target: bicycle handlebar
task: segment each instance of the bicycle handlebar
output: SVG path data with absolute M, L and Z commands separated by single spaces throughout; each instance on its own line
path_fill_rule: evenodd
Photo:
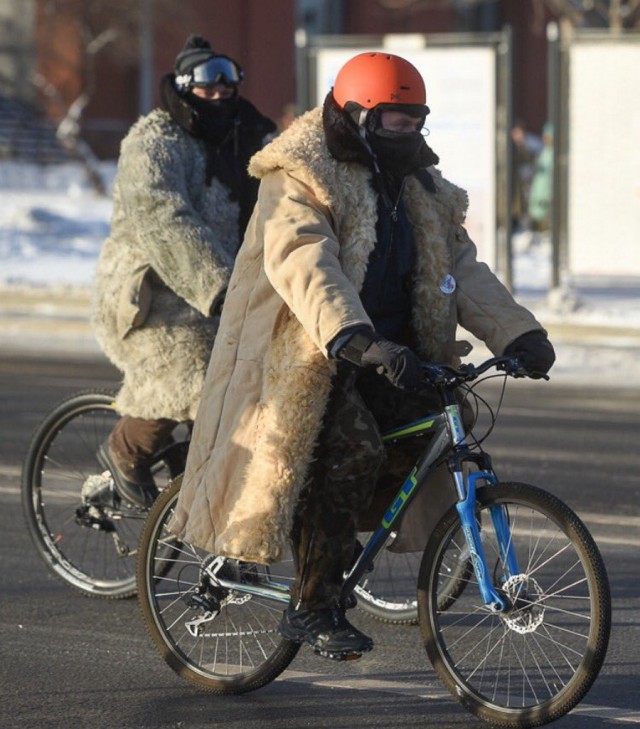
M 548 375 L 527 369 L 516 356 L 504 356 L 491 357 L 477 366 L 470 364 L 463 364 L 457 368 L 445 363 L 421 362 L 426 381 L 433 385 L 443 385 L 447 387 L 455 387 L 463 383 L 472 381 L 493 367 L 504 371 L 507 375 L 515 378 L 528 377 L 534 379 L 542 379 L 549 380 Z

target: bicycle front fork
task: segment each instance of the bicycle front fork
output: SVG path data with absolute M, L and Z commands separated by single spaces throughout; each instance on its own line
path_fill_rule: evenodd
M 509 608 L 509 604 L 493 584 L 482 541 L 476 513 L 476 484 L 479 479 L 491 484 L 497 484 L 497 478 L 492 471 L 478 471 L 464 475 L 461 469 L 452 471 L 458 495 L 457 509 L 481 595 L 484 602 L 493 612 L 503 612 Z M 506 508 L 500 504 L 490 507 L 491 516 L 499 547 L 501 563 L 505 572 L 505 580 L 520 573 L 511 537 L 511 533 Z

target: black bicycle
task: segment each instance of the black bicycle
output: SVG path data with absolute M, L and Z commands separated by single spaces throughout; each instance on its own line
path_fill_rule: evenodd
M 97 456 L 99 446 L 105 441 L 119 417 L 114 405 L 115 393 L 108 390 L 88 390 L 77 393 L 62 401 L 49 412 L 34 432 L 23 463 L 21 488 L 24 517 L 35 547 L 49 569 L 58 577 L 85 595 L 113 599 L 130 597 L 136 594 L 135 559 L 142 526 L 149 511 L 122 503 L 116 492 L 112 476 L 100 463 Z M 160 491 L 183 470 L 189 431 L 178 428 L 173 444 L 154 455 L 152 471 Z
M 529 484 L 499 482 L 489 456 L 471 434 L 465 434 L 455 393 L 495 366 L 514 377 L 528 376 L 516 359 L 498 356 L 477 367 L 425 365 L 425 377 L 440 393 L 443 410 L 385 435 L 391 441 L 427 431 L 432 434 L 418 462 L 392 500 L 384 516 L 345 577 L 342 599 L 352 595 L 393 535 L 396 524 L 429 475 L 440 464 L 447 463 L 457 502 L 438 523 L 421 558 L 416 593 L 422 641 L 429 659 L 442 682 L 465 708 L 485 721 L 508 727 L 537 727 L 563 716 L 583 699 L 600 671 L 607 650 L 611 617 L 609 586 L 604 564 L 594 540 L 576 514 L 556 496 Z M 163 658 L 179 675 L 204 690 L 218 694 L 239 694 L 262 687 L 282 673 L 295 657 L 301 645 L 282 638 L 276 630 L 289 596 L 294 571 L 290 559 L 270 566 L 242 562 L 211 554 L 176 539 L 167 527 L 175 508 L 180 486 L 179 478 L 159 496 L 145 524 L 140 541 L 138 567 L 139 600 L 146 627 Z
M 74 394 L 56 405 L 36 428 L 27 451 L 22 470 L 22 492 L 23 512 L 35 547 L 48 568 L 73 588 L 88 596 L 112 599 L 127 598 L 136 595 L 135 561 L 142 525 L 149 511 L 120 502 L 111 475 L 98 460 L 97 454 L 119 417 L 115 407 L 115 393 L 110 390 L 86 390 Z M 397 623 L 417 623 L 417 605 L 414 589 L 419 553 L 397 554 L 386 549 L 373 571 L 367 573 L 356 589 L 360 599 L 360 607 L 379 619 Z M 154 455 L 152 471 L 159 491 L 184 470 L 190 435 L 190 423 L 177 426 L 172 444 Z

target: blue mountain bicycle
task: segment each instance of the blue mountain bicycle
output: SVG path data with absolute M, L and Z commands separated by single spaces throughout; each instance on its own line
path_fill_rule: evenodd
M 406 509 L 431 472 L 442 463 L 447 463 L 457 501 L 436 526 L 423 553 L 417 581 L 417 600 L 422 643 L 437 674 L 461 705 L 481 719 L 505 727 L 535 727 L 560 718 L 582 700 L 599 673 L 607 650 L 611 618 L 610 596 L 607 574 L 596 544 L 576 514 L 553 494 L 524 483 L 502 483 L 497 478 L 489 456 L 471 434 L 465 434 L 455 392 L 495 366 L 514 377 L 530 376 L 514 358 L 496 357 L 478 366 L 451 367 L 424 364 L 425 377 L 441 395 L 442 410 L 385 435 L 390 440 L 432 434 L 420 459 L 403 484 L 343 582 L 343 598 L 350 596 L 385 546 Z M 288 600 L 293 571 L 290 560 L 270 566 L 240 562 L 205 552 L 180 541 L 166 529 L 178 500 L 179 478 L 159 496 L 142 530 L 137 569 L 139 599 L 146 627 L 165 661 L 181 676 L 202 689 L 216 694 L 238 694 L 258 689 L 279 676 L 297 655 L 300 645 L 281 638 L 276 628 Z

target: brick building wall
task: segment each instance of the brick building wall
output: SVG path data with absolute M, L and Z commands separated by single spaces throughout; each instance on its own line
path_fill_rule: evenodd
M 314 2 L 294 0 L 183 0 L 179 3 L 154 0 L 155 13 L 149 31 L 151 58 L 150 78 L 154 102 L 158 103 L 157 87 L 161 76 L 172 68 L 175 57 L 189 33 L 196 32 L 208 37 L 216 50 L 229 54 L 243 66 L 246 76 L 242 91 L 262 111 L 277 120 L 286 104 L 295 101 L 296 77 L 294 40 L 297 23 L 306 16 L 299 10 L 304 6 L 307 17 Z M 533 131 L 539 131 L 546 119 L 546 51 L 545 28 L 550 16 L 543 3 L 532 0 L 501 0 L 476 4 L 475 9 L 462 12 L 456 3 L 421 0 L 344 0 L 332 0 L 333 15 L 340 10 L 339 22 L 330 24 L 333 31 L 339 26 L 344 34 L 433 33 L 498 28 L 507 23 L 513 27 L 515 46 L 514 71 L 514 116 L 523 118 Z M 140 112 L 140 67 L 139 36 L 132 36 L 106 47 L 95 55 L 95 92 L 83 115 L 83 133 L 101 157 L 117 157 L 119 141 Z M 37 4 L 36 27 L 37 66 L 57 88 L 68 104 L 77 97 L 88 77 L 80 28 L 71 11 L 51 13 L 52 0 L 35 0 Z M 47 109 L 54 118 L 62 112 L 50 98 Z M 56 3 L 62 7 L 73 7 L 73 3 Z
M 177 3 L 157 4 L 150 30 L 152 68 L 150 73 L 154 104 L 159 103 L 158 85 L 162 76 L 173 69 L 174 60 L 189 34 L 198 33 L 208 38 L 215 49 L 236 58 L 246 73 L 241 92 L 264 113 L 275 119 L 279 117 L 285 104 L 295 101 L 295 67 L 294 58 L 295 0 L 191 0 L 183 0 L 184 10 Z M 117 157 L 120 140 L 140 112 L 140 61 L 138 28 L 133 35 L 123 35 L 94 56 L 95 89 L 83 116 L 83 135 L 101 157 Z M 73 5 L 58 7 L 55 13 L 45 11 L 52 6 L 44 0 L 39 0 L 37 18 L 37 65 L 61 94 L 67 105 L 74 100 L 89 81 L 87 58 L 77 13 L 70 9 Z M 50 97 L 46 102 L 47 112 L 54 118 L 60 118 L 62 108 Z M 107 13 L 103 21 L 93 22 L 96 28 L 108 28 L 114 19 Z

